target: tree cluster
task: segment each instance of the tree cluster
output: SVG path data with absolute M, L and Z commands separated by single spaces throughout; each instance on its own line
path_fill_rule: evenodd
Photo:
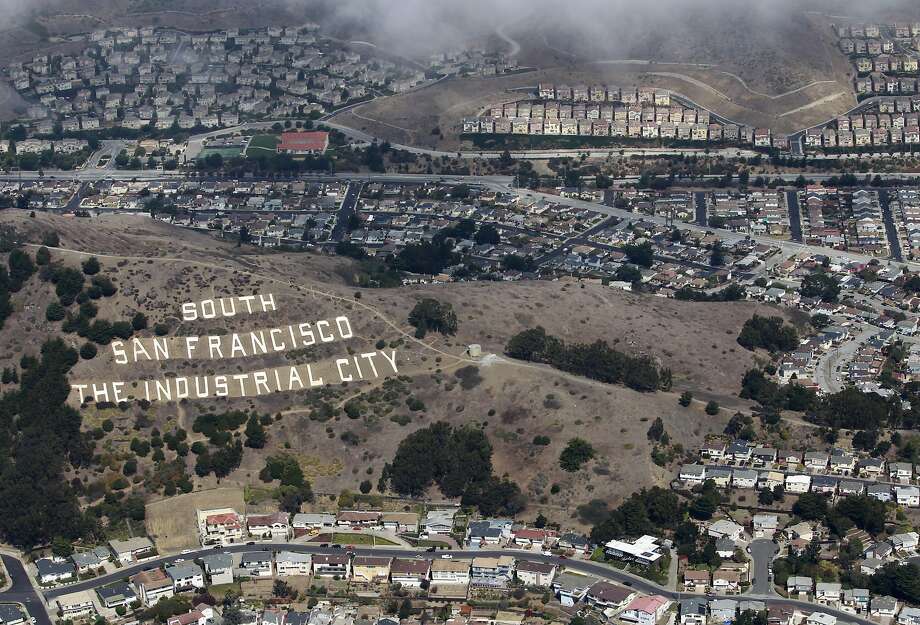
M 563 340 L 546 333 L 545 328 L 538 327 L 520 332 L 508 341 L 505 351 L 508 356 L 522 360 L 549 364 L 561 370 L 611 384 L 622 384 L 637 391 L 652 392 L 660 389 L 661 379 L 658 367 L 650 357 L 644 356 L 635 357 L 613 349 L 605 341 L 599 340 L 589 344 L 578 343 L 566 344 Z
M 744 348 L 751 350 L 762 348 L 772 353 L 790 351 L 796 348 L 799 343 L 798 333 L 794 327 L 784 323 L 783 319 L 777 316 L 769 317 L 763 317 L 755 314 L 752 318 L 746 321 L 736 341 Z
M 451 304 L 441 302 L 433 298 L 425 298 L 416 303 L 409 315 L 408 321 L 416 330 L 416 337 L 422 338 L 430 331 L 438 332 L 445 335 L 454 335 L 458 328 L 457 316 L 453 309 Z

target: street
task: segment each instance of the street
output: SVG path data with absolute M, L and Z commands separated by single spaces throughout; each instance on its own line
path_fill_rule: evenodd
M 776 596 L 770 573 L 772 561 L 779 549 L 776 543 L 769 539 L 756 539 L 750 543 L 750 555 L 753 562 L 753 576 L 749 594 L 760 595 L 771 595 Z
M 649 580 L 607 565 L 591 561 L 578 560 L 528 551 L 506 550 L 458 550 L 450 552 L 454 558 L 495 557 L 511 555 L 518 560 L 547 563 L 588 575 L 619 582 L 643 593 L 661 595 L 671 600 L 704 595 L 700 593 L 683 592 L 663 587 Z M 94 589 L 131 576 L 143 570 L 154 568 L 182 560 L 190 560 L 221 551 L 235 553 L 251 551 L 279 551 L 284 550 L 302 553 L 342 553 L 342 550 L 302 544 L 282 543 L 261 543 L 257 545 L 235 545 L 214 549 L 201 549 L 183 554 L 155 558 L 142 563 L 124 567 L 115 573 L 46 591 L 44 595 L 49 602 L 60 596 L 79 591 Z M 807 612 L 820 611 L 833 615 L 842 621 L 867 625 L 877 625 L 867 619 L 841 610 L 799 600 L 781 598 L 769 591 L 765 592 L 758 578 L 758 587 L 742 596 L 746 599 L 763 601 L 769 605 L 789 605 Z M 386 557 L 413 557 L 433 559 L 439 557 L 424 550 L 373 548 L 359 546 L 351 550 L 356 555 Z M 12 589 L 6 593 L 0 593 L 0 601 L 23 595 L 14 593 Z M 758 562 L 768 562 L 767 550 L 761 551 L 758 546 Z M 51 625 L 49 620 L 41 625 Z

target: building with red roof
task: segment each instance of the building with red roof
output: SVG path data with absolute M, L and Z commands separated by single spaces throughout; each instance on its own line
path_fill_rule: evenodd
M 329 133 L 322 131 L 302 131 L 300 132 L 285 132 L 281 134 L 281 139 L 276 148 L 278 153 L 298 155 L 323 154 L 328 147 L 329 141 Z

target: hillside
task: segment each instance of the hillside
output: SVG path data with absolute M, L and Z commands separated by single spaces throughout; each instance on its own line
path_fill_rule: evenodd
M 295 455 L 317 493 L 336 494 L 367 479 L 374 484 L 401 440 L 413 430 L 438 420 L 482 426 L 493 444 L 496 475 L 508 474 L 529 496 L 528 517 L 542 510 L 550 519 L 566 520 L 577 505 L 597 497 L 614 502 L 640 487 L 666 483 L 672 474 L 652 462 L 646 430 L 660 416 L 671 439 L 691 449 L 709 432 L 721 431 L 730 415 L 706 416 L 698 403 L 686 410 L 677 404 L 677 392 L 642 394 L 502 357 L 503 345 L 517 331 L 538 325 L 572 343 L 604 339 L 625 352 L 650 355 L 674 371 L 675 387 L 709 392 L 731 402 L 753 357 L 734 342 L 742 323 L 755 312 L 768 312 L 767 307 L 750 304 L 700 304 L 627 294 L 598 285 L 573 281 L 436 285 L 360 291 L 345 286 L 340 276 L 345 260 L 306 254 L 265 253 L 133 215 L 78 219 L 8 210 L 0 213 L 0 224 L 12 224 L 33 243 L 50 229 L 60 232 L 62 249 L 51 250 L 52 261 L 75 267 L 94 254 L 118 293 L 98 300 L 98 318 L 119 321 L 143 311 L 150 324 L 137 335 L 151 341 L 155 324 L 163 324 L 175 345 L 192 335 L 219 335 L 348 316 L 354 337 L 289 353 L 222 360 L 188 359 L 116 365 L 110 346 L 100 346 L 96 358 L 81 361 L 70 371 L 71 382 L 127 381 L 128 394 L 140 398 L 143 380 L 234 373 L 293 364 L 329 362 L 333 358 L 386 348 L 397 351 L 400 376 L 368 382 L 326 385 L 318 389 L 241 398 L 232 397 L 98 407 L 86 403 L 81 409 L 84 430 L 93 432 L 106 471 L 75 473 L 89 486 L 98 480 L 111 486 L 121 475 L 122 464 L 135 456 L 129 448 L 133 437 L 149 441 L 180 426 L 189 433 L 188 444 L 207 439 L 192 428 L 200 413 L 250 409 L 269 416 L 267 445 L 260 449 L 245 449 L 240 467 L 224 479 L 194 476 L 195 453 L 179 459 L 197 490 L 220 486 L 245 490 L 249 503 L 264 502 L 264 484 L 257 478 L 267 456 L 281 452 Z M 34 276 L 14 300 L 16 311 L 0 332 L 2 366 L 18 363 L 22 353 L 35 353 L 47 337 L 61 333 L 61 322 L 47 322 L 43 311 L 55 298 L 52 285 Z M 181 321 L 182 302 L 271 292 L 278 311 L 211 321 Z M 453 305 L 460 323 L 456 337 L 430 333 L 420 341 L 406 319 L 416 300 L 430 296 Z M 151 456 L 140 457 L 131 490 L 161 500 L 165 483 L 175 479 L 175 454 L 167 449 L 164 463 L 156 464 Z M 559 451 L 575 436 L 591 441 L 597 457 L 578 473 L 566 473 L 558 466 Z M 472 360 L 465 352 L 470 343 L 482 344 L 484 357 Z M 85 341 L 74 334 L 62 335 L 77 349 Z M 345 402 L 360 395 L 356 410 L 342 411 Z M 89 501 L 101 491 L 94 485 L 84 497 Z M 548 437 L 548 445 L 532 444 L 537 435 Z

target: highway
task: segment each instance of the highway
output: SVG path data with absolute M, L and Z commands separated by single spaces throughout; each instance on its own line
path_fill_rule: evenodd
M 639 576 L 597 562 L 571 559 L 535 552 L 511 550 L 459 550 L 450 552 L 454 558 L 491 557 L 511 555 L 518 560 L 548 563 L 573 571 L 621 583 L 645 594 L 658 594 L 674 600 L 702 594 L 671 590 Z M 46 600 L 50 602 L 60 596 L 74 592 L 94 589 L 131 576 L 143 570 L 158 567 L 181 560 L 191 560 L 220 551 L 235 553 L 250 551 L 279 551 L 284 550 L 302 553 L 342 553 L 342 550 L 302 544 L 282 543 L 260 543 L 256 545 L 234 545 L 217 549 L 202 549 L 184 554 L 160 557 L 120 569 L 115 573 L 76 583 L 43 592 Z M 878 625 L 869 620 L 844 611 L 798 600 L 782 598 L 772 593 L 750 592 L 739 598 L 763 601 L 769 605 L 773 604 L 793 606 L 806 612 L 821 611 L 832 615 L 843 621 L 865 625 Z M 416 557 L 432 559 L 439 557 L 422 550 L 357 547 L 352 550 L 356 555 L 386 557 Z M 11 599 L 10 592 L 0 594 L 0 601 Z M 33 596 L 30 601 L 38 601 L 33 589 Z M 51 625 L 49 621 L 41 625 Z M 763 586 L 758 582 L 757 589 Z

